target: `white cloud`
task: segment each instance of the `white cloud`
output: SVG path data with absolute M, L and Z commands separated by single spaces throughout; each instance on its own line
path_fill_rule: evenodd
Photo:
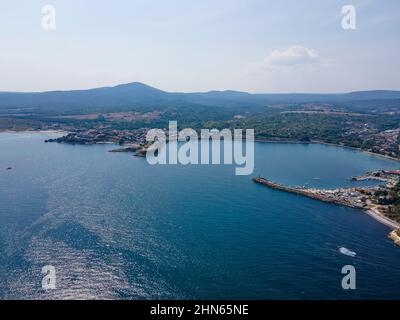
M 319 56 L 314 49 L 310 49 L 300 45 L 294 45 L 283 51 L 275 50 L 263 60 L 263 65 L 269 67 L 290 66 L 314 63 L 319 60 Z

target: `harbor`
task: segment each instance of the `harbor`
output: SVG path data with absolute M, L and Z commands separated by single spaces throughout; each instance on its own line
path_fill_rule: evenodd
M 297 187 L 292 187 L 273 182 L 262 177 L 253 178 L 253 181 L 259 184 L 266 186 L 270 188 L 275 189 L 282 191 L 296 194 L 300 195 L 321 201 L 326 202 L 342 205 L 348 206 L 354 208 L 365 208 L 367 199 L 366 195 L 362 193 L 364 189 L 358 188 L 347 188 L 330 190 L 309 188 Z
M 274 182 L 262 177 L 257 177 L 253 178 L 254 182 L 265 186 L 272 189 L 295 194 L 321 201 L 363 210 L 369 215 L 381 223 L 389 227 L 393 230 L 388 236 L 396 245 L 400 246 L 400 222 L 396 213 L 396 207 L 397 199 L 393 199 L 394 191 L 400 182 L 399 173 L 398 169 L 393 171 L 381 171 L 369 172 L 362 176 L 352 178 L 351 181 L 378 180 L 384 184 L 367 188 L 356 188 L 323 189 L 298 187 L 287 186 Z

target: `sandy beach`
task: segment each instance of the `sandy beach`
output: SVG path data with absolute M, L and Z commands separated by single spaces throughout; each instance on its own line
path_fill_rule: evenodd
M 397 222 L 392 220 L 385 216 L 375 207 L 368 208 L 370 209 L 365 212 L 376 220 L 394 229 L 400 229 L 400 223 Z

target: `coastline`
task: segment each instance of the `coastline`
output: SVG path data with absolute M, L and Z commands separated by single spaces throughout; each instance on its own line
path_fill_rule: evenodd
M 297 140 L 289 140 L 277 138 L 278 139 L 269 139 L 255 138 L 254 141 L 261 143 L 271 143 L 294 144 L 317 144 L 338 147 L 340 147 L 357 151 L 362 152 L 375 157 L 378 157 L 400 163 L 400 157 L 398 158 L 366 150 L 360 148 L 354 147 L 338 144 L 330 143 L 318 140 L 305 141 Z M 70 133 L 69 131 L 61 130 L 48 129 L 40 130 L 18 130 L 0 129 L 0 133 L 20 133 L 25 132 L 30 134 L 39 133 L 59 134 L 66 135 Z M 115 144 L 115 142 L 110 141 L 100 142 L 106 144 Z
M 386 155 L 373 152 L 359 148 L 343 145 L 331 143 L 326 142 L 317 140 L 308 141 L 292 140 L 284 140 L 262 139 L 256 139 L 253 141 L 263 143 L 277 143 L 298 144 L 316 144 L 332 146 L 336 147 L 340 147 L 357 151 L 362 152 L 368 154 L 372 156 L 383 158 L 389 160 L 395 161 L 400 163 L 400 158 L 396 158 L 391 156 Z
M 385 216 L 375 207 L 371 207 L 366 210 L 364 210 L 367 214 L 379 222 L 395 230 L 400 229 L 400 223 L 397 222 Z

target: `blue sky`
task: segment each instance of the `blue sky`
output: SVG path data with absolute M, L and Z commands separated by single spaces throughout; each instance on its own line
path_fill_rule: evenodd
M 400 89 L 400 1 L 396 0 L 326 0 L 322 1 L 312 0 L 228 0 L 116 0 L 112 1 L 94 0 L 81 1 L 77 0 L 1 0 L 0 8 L 0 91 L 40 91 L 60 89 L 80 89 L 138 81 L 169 91 L 200 91 L 229 89 L 256 92 L 342 92 L 375 89 Z M 350 3 L 356 8 L 357 30 L 343 30 L 341 26 L 341 7 Z M 41 26 L 41 9 L 48 3 L 56 8 L 56 30 L 43 30 Z

